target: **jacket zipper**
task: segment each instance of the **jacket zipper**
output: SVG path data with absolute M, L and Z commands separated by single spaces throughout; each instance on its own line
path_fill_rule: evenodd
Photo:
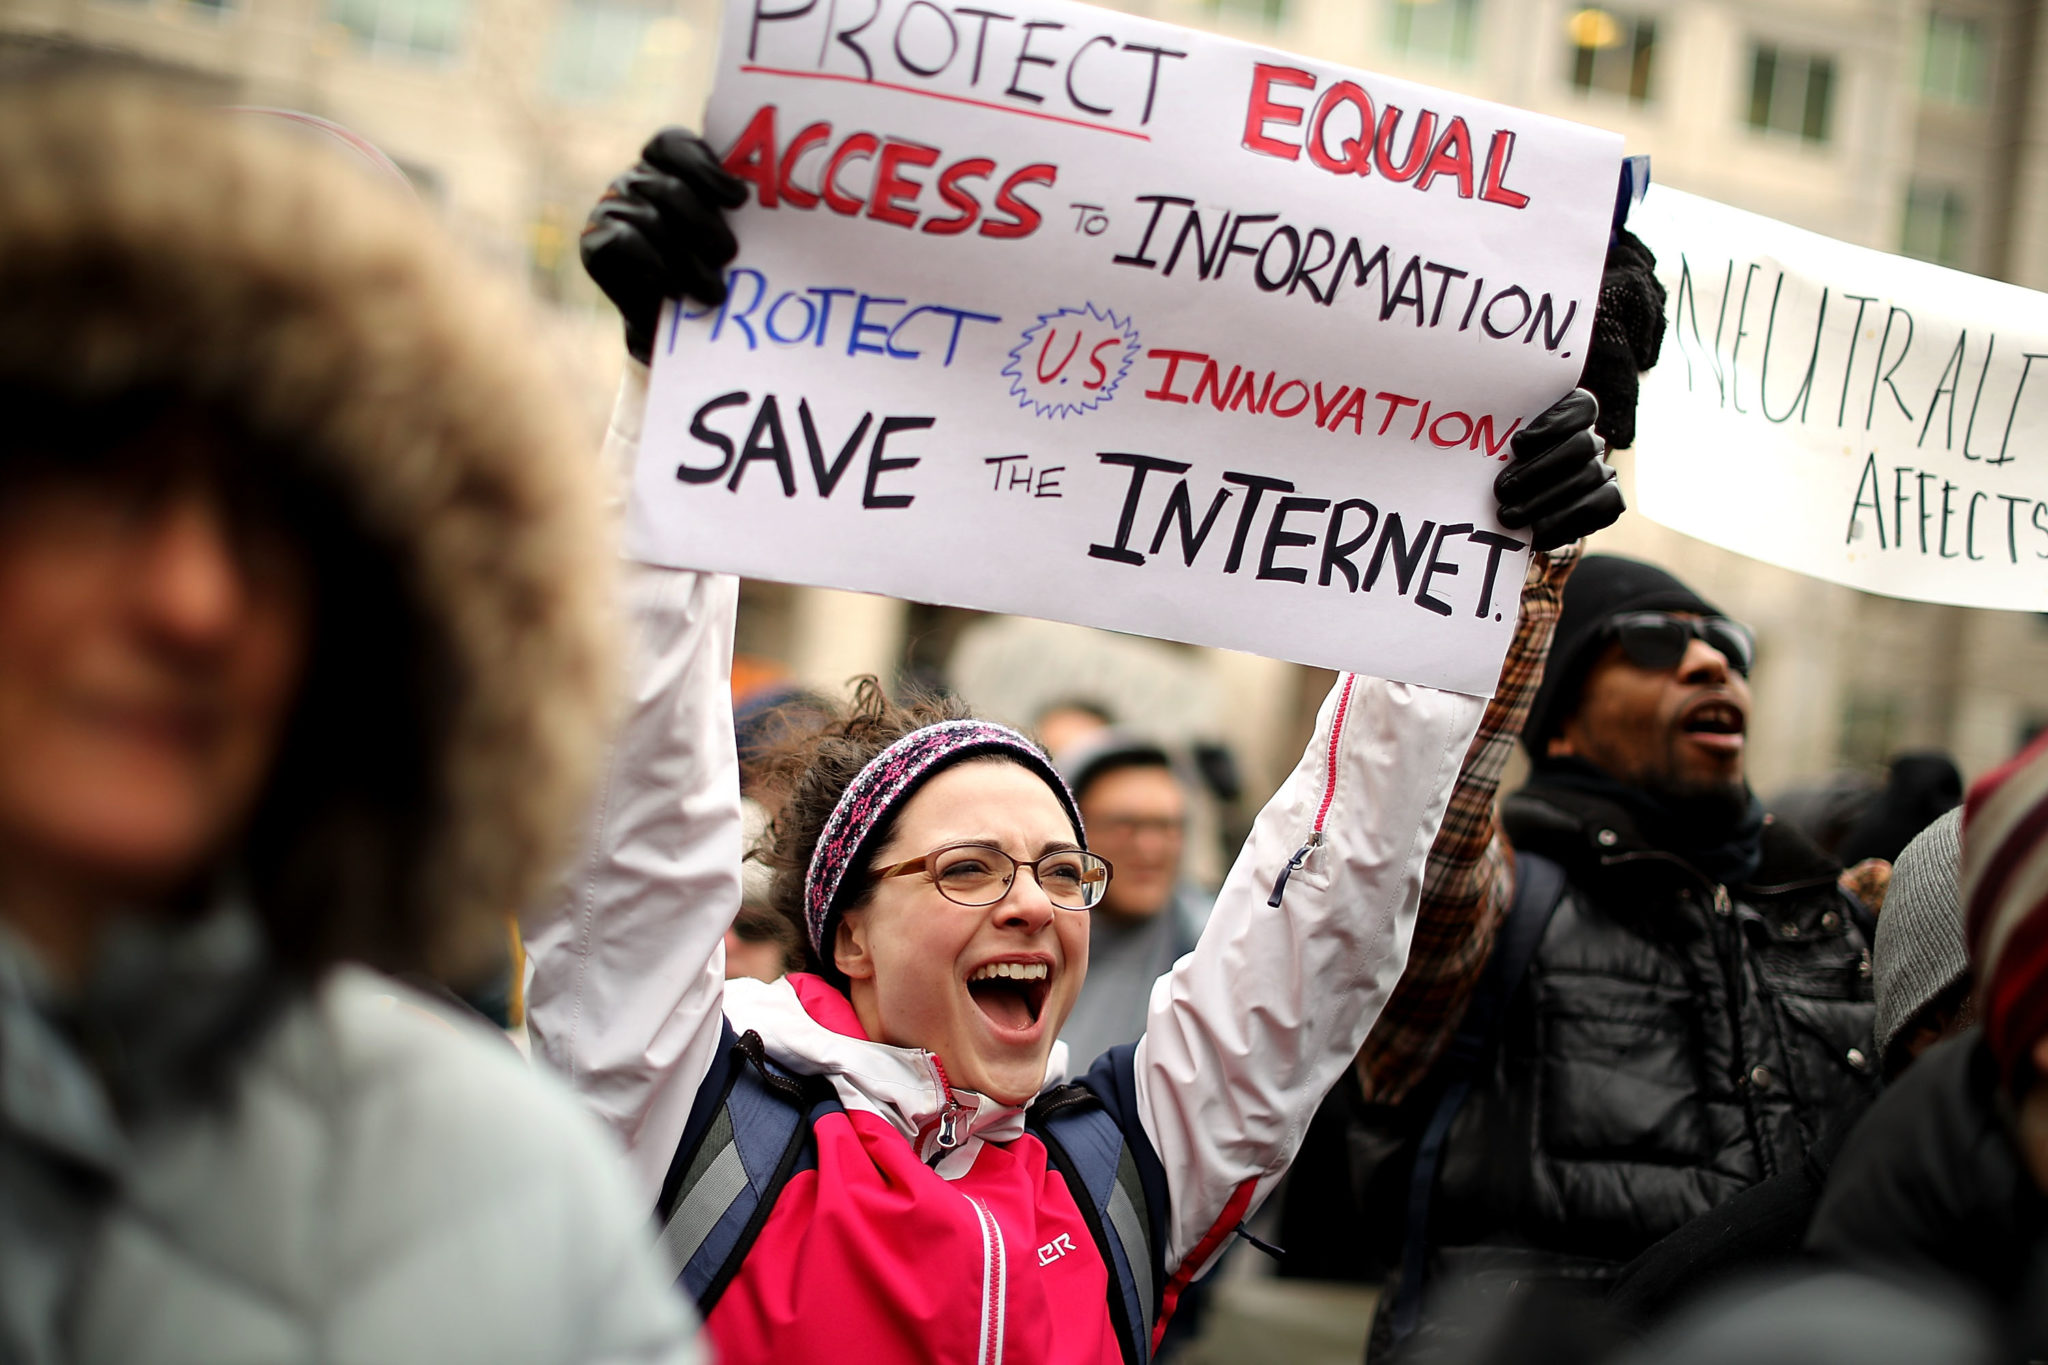
M 1346 674 L 1334 713 L 1331 733 L 1326 753 L 1325 787 L 1309 833 L 1304 843 L 1294 854 L 1280 872 L 1268 901 L 1269 907 L 1279 907 L 1288 880 L 1324 842 L 1325 823 L 1333 800 L 1339 768 L 1339 749 L 1356 680 L 1356 674 Z
M 983 1258 L 977 1365 L 1002 1365 L 1006 1310 L 1006 1251 L 1000 1227 L 992 1212 L 978 1199 L 963 1192 L 963 1196 L 975 1211 L 982 1238 Z
M 1656 849 L 1602 857 L 1602 866 L 1645 861 L 1667 862 L 1678 867 L 1709 889 L 1712 914 L 1706 929 L 1724 976 L 1730 984 L 1726 1011 L 1731 1038 L 1738 1053 L 1736 1074 L 1731 1079 L 1740 1098 L 1749 1137 L 1767 1176 L 1778 1173 L 1773 1154 L 1765 1142 L 1755 1094 L 1748 1068 L 1753 1043 L 1743 1025 L 1741 1014 L 1742 987 L 1747 969 L 1747 952 L 1742 930 L 1734 921 L 1732 897 L 1724 885 L 1706 876 L 1684 860 Z
M 926 1052 L 943 1098 L 936 1141 L 938 1150 L 928 1163 L 934 1166 L 959 1145 L 958 1122 L 965 1109 L 956 1099 L 942 1063 L 936 1053 Z

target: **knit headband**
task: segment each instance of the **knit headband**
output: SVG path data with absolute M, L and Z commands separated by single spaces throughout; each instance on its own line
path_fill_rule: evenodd
M 846 787 L 826 822 L 811 857 L 805 878 L 805 912 L 810 944 L 821 961 L 829 963 L 826 944 L 846 873 L 870 853 L 873 837 L 926 779 L 953 762 L 980 755 L 999 755 L 1017 762 L 1042 778 L 1058 798 L 1084 848 L 1087 841 L 1078 808 L 1068 788 L 1038 746 L 1013 729 L 986 721 L 956 719 L 921 728 L 897 740 L 869 762 Z

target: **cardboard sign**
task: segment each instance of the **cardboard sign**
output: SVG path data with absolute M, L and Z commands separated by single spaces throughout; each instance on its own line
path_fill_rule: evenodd
M 648 560 L 1058 619 L 1489 694 L 1514 624 L 1524 541 L 1499 529 L 1489 489 L 1516 429 L 1571 387 L 1585 356 L 1620 158 L 1614 135 L 1060 0 L 993 6 L 926 0 L 744 0 L 729 6 L 706 137 L 752 193 L 732 222 L 742 247 L 724 307 L 673 310 L 663 323 L 630 529 L 631 550 Z
M 1669 297 L 1662 360 L 1644 380 L 1637 444 L 1637 493 L 1644 514 L 1695 537 L 1809 575 L 1888 596 L 1978 607 L 2048 609 L 2048 297 L 2010 285 L 1842 243 L 1659 186 L 1632 216 L 1631 226 L 1655 252 Z

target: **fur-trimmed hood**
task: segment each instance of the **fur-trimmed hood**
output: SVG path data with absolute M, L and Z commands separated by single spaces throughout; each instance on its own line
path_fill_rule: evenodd
M 613 552 L 600 507 L 599 469 L 540 363 L 534 324 L 513 296 L 460 259 L 422 208 L 323 149 L 248 119 L 187 107 L 158 95 L 94 81 L 0 93 L 0 384 L 86 406 L 144 388 L 164 390 L 226 419 L 278 458 L 306 464 L 346 504 L 345 519 L 392 561 L 413 621 L 378 644 L 377 671 L 431 677 L 415 738 L 389 737 L 429 795 L 419 828 L 369 854 L 397 893 L 390 923 L 296 927 L 301 916 L 321 916 L 320 879 L 349 880 L 365 857 L 361 844 L 303 829 L 286 831 L 328 851 L 257 903 L 288 963 L 309 969 L 348 955 L 390 966 L 456 967 L 483 927 L 535 897 L 579 826 L 578 812 L 612 701 Z M 301 716 L 293 725 L 318 731 L 324 718 Z

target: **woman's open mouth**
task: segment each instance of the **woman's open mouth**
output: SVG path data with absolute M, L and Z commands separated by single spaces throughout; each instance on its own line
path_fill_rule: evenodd
M 1041 961 L 999 961 L 985 964 L 969 974 L 967 985 L 969 994 L 983 1014 L 999 1029 L 1012 1032 L 1028 1030 L 1039 1020 L 1051 989 L 1052 968 L 1048 962 Z

